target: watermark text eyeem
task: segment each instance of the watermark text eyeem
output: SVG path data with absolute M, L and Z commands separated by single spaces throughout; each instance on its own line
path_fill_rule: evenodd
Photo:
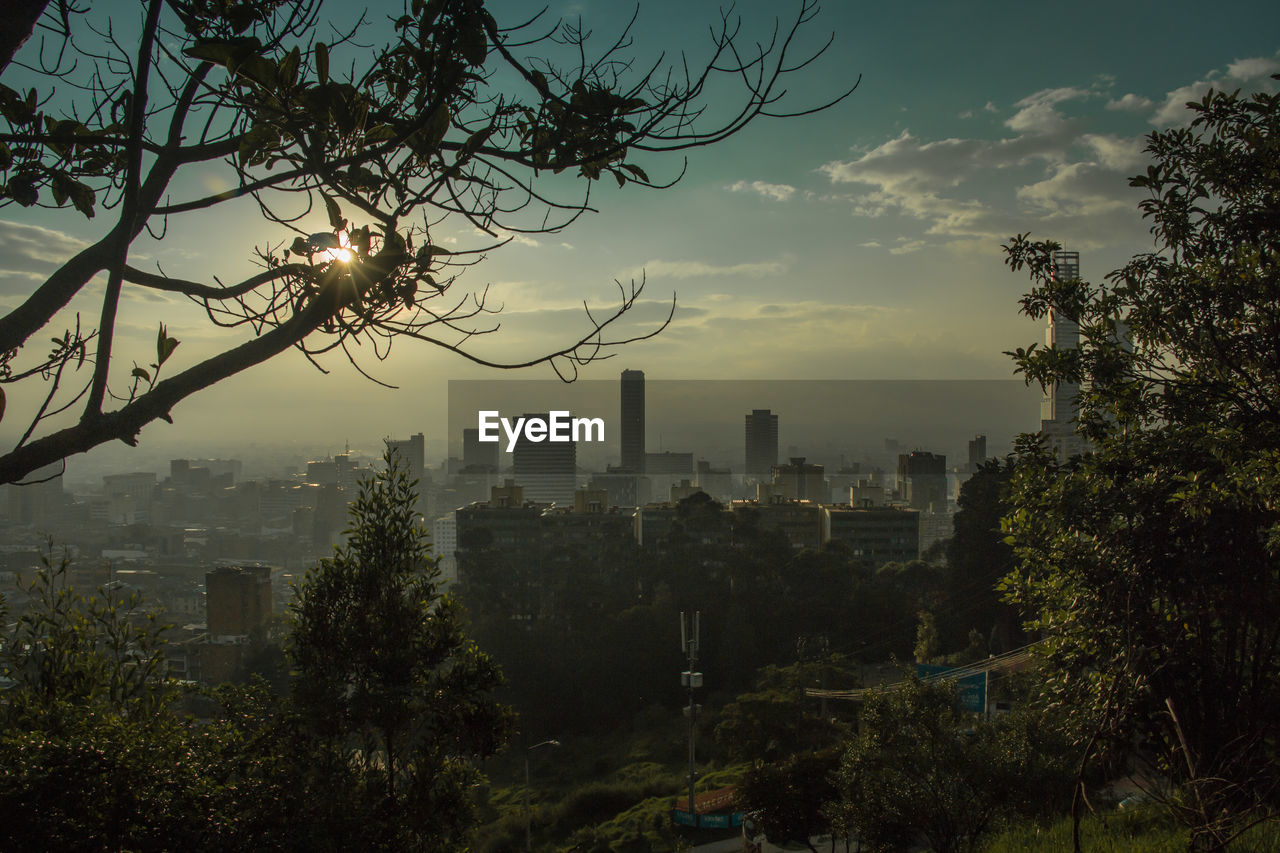
M 479 442 L 501 442 L 500 427 L 507 439 L 506 452 L 512 452 L 521 434 L 528 441 L 537 443 L 542 441 L 559 442 L 604 442 L 604 420 L 600 418 L 572 418 L 569 411 L 551 411 L 545 419 L 539 416 L 522 416 L 513 420 L 502 417 L 497 410 L 483 410 L 478 412 Z

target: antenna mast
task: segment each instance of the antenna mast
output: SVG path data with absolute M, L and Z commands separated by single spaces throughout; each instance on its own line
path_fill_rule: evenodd
M 681 684 L 688 689 L 688 705 L 685 712 L 689 719 L 689 761 L 688 784 L 688 808 L 694 828 L 698 827 L 698 819 L 695 802 L 695 784 L 697 777 L 695 762 L 696 750 L 696 728 L 697 714 L 701 707 L 695 703 L 695 689 L 702 686 L 703 675 L 696 669 L 700 640 L 700 611 L 694 611 L 686 626 L 686 614 L 682 611 L 680 615 L 681 621 L 681 637 L 682 651 L 688 655 L 688 669 L 681 674 Z

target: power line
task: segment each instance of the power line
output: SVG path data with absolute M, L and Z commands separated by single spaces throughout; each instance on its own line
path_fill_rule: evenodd
M 978 662 L 943 672 L 928 675 L 919 680 L 926 682 L 953 681 L 969 676 L 995 671 L 1008 671 L 1027 663 L 1031 657 L 1031 651 L 1036 644 L 1032 643 L 999 655 L 986 658 Z M 844 690 L 825 690 L 818 688 L 805 688 L 805 697 L 858 701 L 869 693 L 882 693 L 907 685 L 908 681 L 904 680 L 885 685 Z

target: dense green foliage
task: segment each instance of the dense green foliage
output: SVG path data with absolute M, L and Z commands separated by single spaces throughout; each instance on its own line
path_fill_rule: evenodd
M 301 588 L 293 637 L 293 697 L 280 697 L 257 679 L 245 686 L 225 685 L 204 696 L 182 691 L 166 674 L 162 651 L 163 627 L 133 599 L 121 600 L 107 588 L 87 598 L 66 586 L 67 561 L 49 559 L 29 587 L 36 602 L 17 619 L 0 644 L 0 672 L 13 683 L 0 706 L 0 847 L 17 850 L 262 851 L 387 850 L 455 851 L 464 847 L 475 824 L 476 759 L 491 754 L 511 730 L 511 714 L 488 696 L 500 678 L 495 668 L 459 631 L 451 603 L 435 591 L 436 576 L 414 513 L 412 486 L 393 464 L 365 486 L 353 511 L 349 545 L 308 574 Z
M 560 541 L 545 541 L 517 551 L 497 547 L 483 538 L 459 552 L 459 598 L 468 610 L 471 634 L 503 667 L 509 681 L 501 696 L 519 710 L 527 730 L 552 736 L 621 726 L 655 703 L 674 710 L 682 700 L 677 676 L 684 668 L 679 639 L 679 612 L 701 611 L 703 642 L 698 665 L 706 675 L 707 695 L 725 701 L 754 689 L 761 666 L 789 666 L 820 647 L 862 664 L 910 658 L 917 638 L 918 615 L 922 609 L 945 615 L 953 635 L 939 638 L 942 656 L 965 652 L 986 656 L 988 637 L 997 632 L 997 593 L 972 577 L 960 578 L 951 567 L 914 561 L 876 566 L 856 557 L 838 541 L 817 549 L 793 550 L 783 534 L 694 501 L 668 536 L 641 549 L 624 540 L 592 549 Z M 993 510 L 988 515 L 992 525 L 973 535 L 1000 541 Z M 572 716 L 561 713 L 566 702 L 576 710 Z M 974 629 L 982 639 L 971 649 Z
M 915 682 L 896 692 L 869 695 L 860 714 L 858 731 L 845 753 L 836 782 L 841 796 L 827 811 L 842 835 L 857 838 L 870 850 L 903 850 L 922 835 L 937 853 L 980 850 L 985 838 L 1013 816 L 1040 817 L 1063 809 L 1070 795 L 1072 772 L 1064 760 L 1065 744 L 1058 742 L 1051 719 L 1026 713 L 1007 715 L 986 723 L 958 710 L 955 693 L 950 685 Z
M 1151 221 L 1157 250 L 1137 257 L 1098 286 L 1053 275 L 1053 245 L 1016 238 L 1008 248 L 1011 267 L 1029 270 L 1036 287 L 1022 300 L 1025 312 L 1039 318 L 1052 308 L 1080 322 L 1079 350 L 1029 348 L 1012 354 L 1029 380 L 1082 382 L 1080 428 L 1094 450 L 1074 459 L 1058 459 L 1030 441 L 1023 444 L 1012 482 L 1008 527 L 1019 565 L 1005 582 L 1011 598 L 1028 611 L 1051 668 L 1043 686 L 1048 696 L 1075 718 L 1085 758 L 1130 755 L 1175 781 L 1174 813 L 1191 828 L 1193 847 L 1220 850 L 1241 826 L 1280 811 L 1280 489 L 1280 224 L 1280 96 L 1213 93 L 1193 105 L 1191 126 L 1151 134 L 1147 148 L 1154 164 L 1132 183 L 1151 192 L 1142 207 Z
M 414 485 L 394 455 L 388 453 L 386 468 L 364 484 L 350 511 L 352 523 L 346 545 L 306 574 L 297 591 L 289 651 L 298 673 L 293 694 L 303 722 L 369 784 L 376 779 L 383 793 L 379 808 L 384 824 L 395 829 L 385 842 L 388 849 L 450 850 L 460 847 L 475 821 L 470 790 L 478 779 L 473 760 L 494 754 L 512 728 L 512 715 L 488 696 L 502 679 L 493 662 L 462 634 L 453 600 L 437 591 L 438 571 L 430 557 L 428 540 L 416 514 Z

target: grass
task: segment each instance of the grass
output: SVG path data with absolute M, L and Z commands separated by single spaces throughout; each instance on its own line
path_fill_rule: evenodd
M 671 825 L 670 812 L 674 799 L 684 793 L 687 755 L 687 723 L 678 716 L 654 711 L 638 714 L 631 732 L 592 736 L 562 737 L 560 747 L 540 749 L 530 756 L 529 811 L 524 805 L 524 751 L 516 746 L 484 768 L 492 786 L 481 795 L 483 823 L 475 848 L 480 853 L 502 853 L 523 850 L 526 820 L 531 820 L 533 848 L 539 851 L 654 853 L 684 849 L 711 838 L 706 831 L 687 837 Z M 743 767 L 721 767 L 715 760 L 715 747 L 708 738 L 699 742 L 699 792 L 732 785 L 740 778 Z
M 1188 832 L 1174 823 L 1165 810 L 1155 804 L 1141 808 L 1114 812 L 1098 817 L 1088 816 L 1081 824 L 1081 848 L 1088 853 L 1167 853 L 1188 850 Z M 985 849 L 985 853 L 1059 853 L 1072 850 L 1072 820 L 1064 818 L 1047 827 L 1020 825 L 1009 829 L 994 838 Z M 1280 822 L 1258 825 L 1231 844 L 1229 849 L 1235 853 L 1272 853 L 1280 849 Z

